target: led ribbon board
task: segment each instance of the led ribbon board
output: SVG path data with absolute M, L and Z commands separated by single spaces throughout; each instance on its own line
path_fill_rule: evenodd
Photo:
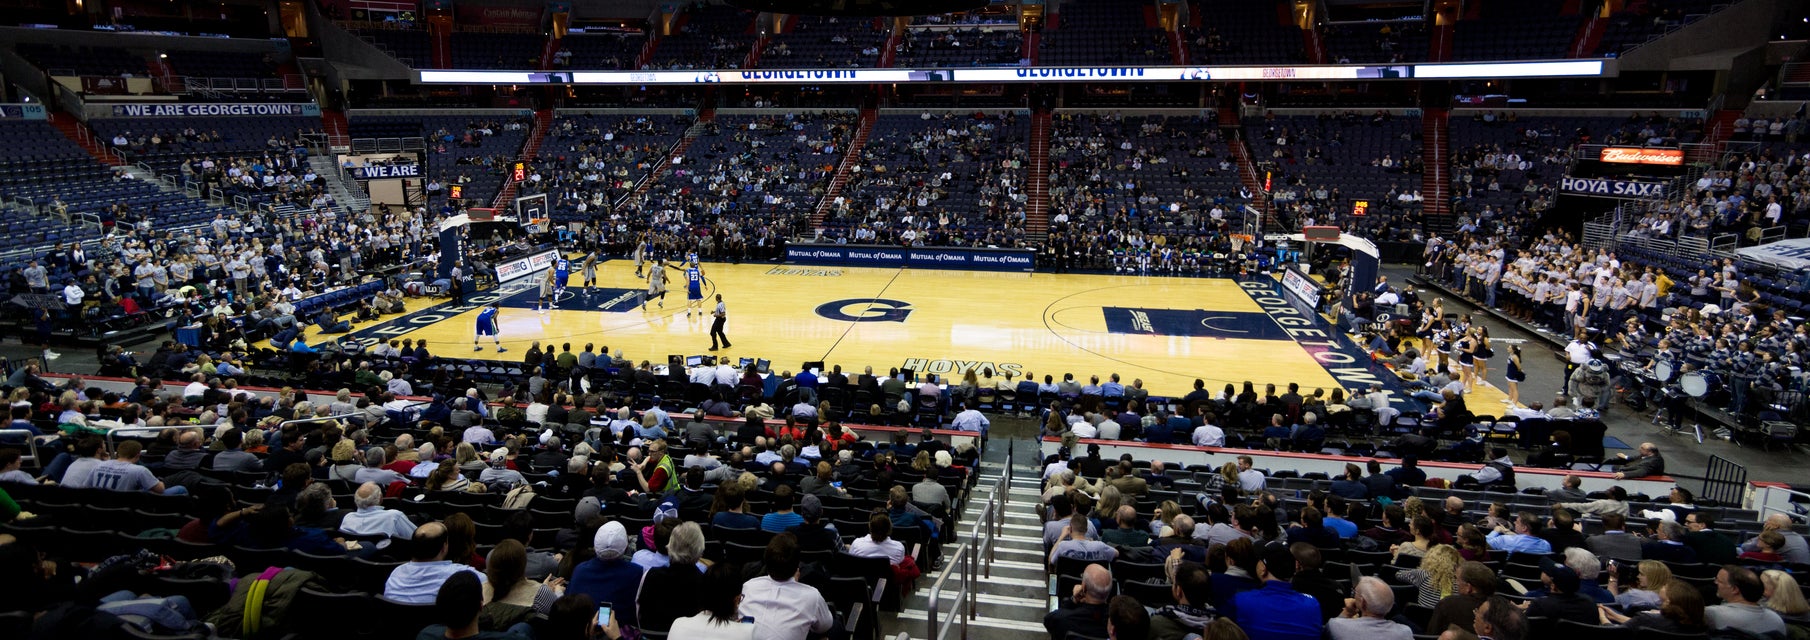
M 1518 78 L 1535 77 L 1592 77 L 1605 75 L 1604 60 L 1578 60 L 1570 61 L 1455 64 L 1372 65 L 1073 67 L 1014 67 L 902 69 L 804 69 L 592 71 L 548 72 L 536 71 L 418 70 L 418 84 L 492 85 L 572 84 L 584 85 L 785 84 L 1011 83 L 1072 82 L 1140 82 L 1340 80 Z

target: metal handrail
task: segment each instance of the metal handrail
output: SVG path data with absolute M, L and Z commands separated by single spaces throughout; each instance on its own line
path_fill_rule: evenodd
M 105 441 L 107 450 L 112 451 L 117 450 L 115 436 L 122 434 L 137 434 L 154 437 L 166 429 L 177 429 L 181 430 L 194 429 L 199 429 L 211 434 L 222 426 L 218 424 L 214 425 L 170 425 L 155 427 L 124 427 L 106 430 Z
M 1810 514 L 1783 509 L 1769 505 L 1760 505 L 1759 513 L 1760 521 L 1764 522 L 1769 516 L 1770 511 L 1781 513 L 1796 521 L 1810 522 Z M 1783 492 L 1789 495 L 1800 497 L 1810 500 L 1810 493 L 1787 488 L 1773 487 L 1770 490 Z
M 53 434 L 34 434 L 31 430 L 21 429 L 0 429 L 0 439 L 12 436 L 24 436 L 25 440 L 24 444 L 26 448 L 21 454 L 21 463 L 28 463 L 32 468 L 42 469 L 43 465 L 40 461 L 38 450 L 41 443 L 57 439 L 61 435 Z
M 1005 469 L 993 486 L 992 494 L 968 535 L 968 539 L 953 552 L 954 560 L 932 586 L 927 596 L 927 637 L 931 640 L 943 640 L 950 628 L 959 622 L 961 639 L 968 638 L 969 622 L 978 616 L 978 587 L 980 574 L 989 579 L 991 563 L 980 564 L 981 558 L 992 558 L 996 539 L 1004 524 L 1004 510 L 1010 497 L 1012 456 L 1008 455 Z M 952 599 L 956 604 L 951 613 L 957 614 L 947 619 L 940 619 L 941 596 L 952 574 L 957 574 L 958 587 Z
M 336 420 L 356 416 L 359 412 L 339 414 L 330 416 L 318 417 L 299 418 L 293 419 L 279 423 L 275 428 L 280 429 L 285 426 L 292 424 L 296 424 L 316 422 L 327 420 Z M 432 401 L 423 401 L 427 403 Z

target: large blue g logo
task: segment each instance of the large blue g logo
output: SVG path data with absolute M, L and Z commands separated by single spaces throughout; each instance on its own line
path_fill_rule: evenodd
M 888 299 L 845 299 L 824 303 L 815 308 L 815 314 L 828 319 L 849 322 L 904 322 L 912 311 L 908 302 Z M 863 304 L 862 315 L 857 316 L 846 313 L 845 308 Z

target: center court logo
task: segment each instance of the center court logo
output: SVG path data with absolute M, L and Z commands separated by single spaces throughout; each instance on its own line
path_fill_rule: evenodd
M 828 319 L 847 322 L 904 322 L 913 310 L 909 302 L 886 299 L 846 299 L 828 302 L 817 306 L 814 311 L 819 316 Z M 863 315 L 852 315 L 847 311 L 852 309 Z

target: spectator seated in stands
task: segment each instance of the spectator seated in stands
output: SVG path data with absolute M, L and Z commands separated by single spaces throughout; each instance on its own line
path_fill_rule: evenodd
M 1528 553 L 1538 555 L 1544 555 L 1552 552 L 1552 545 L 1539 535 L 1545 527 L 1534 514 L 1529 512 L 1521 512 L 1514 518 L 1512 531 L 1507 525 L 1497 525 L 1487 538 L 1490 548 L 1515 553 Z
M 835 619 L 819 589 L 797 582 L 800 563 L 796 537 L 789 533 L 782 533 L 775 536 L 768 544 L 762 558 L 767 573 L 747 581 L 743 586 L 741 612 L 754 618 L 757 638 L 784 640 L 805 640 L 809 634 L 824 634 L 834 626 Z
M 1759 576 L 1749 569 L 1732 564 L 1723 566 L 1715 578 L 1716 595 L 1722 600 L 1722 604 L 1706 607 L 1705 616 L 1707 625 L 1712 631 L 1731 630 L 1759 636 L 1782 636 L 1786 631 L 1785 621 L 1776 612 L 1757 604 L 1764 594 L 1764 585 Z
M 1527 638 L 1529 623 L 1525 610 L 1501 595 L 1491 595 L 1478 608 L 1473 620 L 1475 636 L 1481 638 L 1522 639 Z
M 1572 620 L 1581 624 L 1596 624 L 1600 618 L 1596 613 L 1596 600 L 1578 592 L 1582 579 L 1574 569 L 1549 559 L 1540 559 L 1540 582 L 1546 583 L 1546 593 L 1535 598 L 1526 608 L 1529 616 L 1541 616 L 1550 620 Z M 1529 591 L 1530 598 L 1534 591 Z
M 1712 516 L 1703 511 L 1694 511 L 1686 515 L 1685 527 L 1689 532 L 1683 539 L 1684 544 L 1694 550 L 1699 560 L 1706 563 L 1719 564 L 1733 563 L 1739 552 L 1734 540 L 1720 531 L 1714 529 L 1715 522 Z
M 354 496 L 356 511 L 345 515 L 337 526 L 340 532 L 353 535 L 382 535 L 392 539 L 408 540 L 412 538 L 417 528 L 403 512 L 382 507 L 383 491 L 380 485 L 368 482 L 360 485 Z M 386 539 L 374 545 L 378 548 L 386 548 L 391 542 Z
M 1043 623 L 1051 638 L 1068 638 L 1071 634 L 1098 638 L 1107 637 L 1107 605 L 1112 596 L 1114 588 L 1111 572 L 1103 564 L 1088 564 L 1083 573 L 1081 583 L 1076 585 L 1069 597 L 1063 598 L 1056 609 L 1045 615 Z
M 1496 572 L 1481 562 L 1468 561 L 1459 565 L 1453 593 L 1439 600 L 1428 621 L 1427 629 L 1436 629 L 1456 626 L 1465 631 L 1478 632 L 1474 625 L 1481 607 L 1494 597 L 1498 583 Z
M 668 637 L 677 638 L 719 638 L 725 640 L 756 640 L 754 623 L 746 621 L 740 609 L 742 598 L 743 583 L 737 569 L 726 563 L 719 563 L 712 566 L 693 592 L 698 596 L 696 606 L 701 610 L 694 615 L 673 620 Z
M 416 640 L 432 640 L 462 638 L 475 638 L 481 640 L 524 640 L 533 637 L 532 627 L 525 622 L 518 623 L 505 632 L 479 631 L 480 612 L 485 608 L 485 584 L 475 572 L 458 572 L 448 576 L 430 594 L 434 620 L 440 621 L 421 629 Z M 620 631 L 611 636 L 608 629 L 615 627 L 612 621 L 604 621 L 605 636 L 614 640 L 620 637 Z
M 1330 493 L 1351 501 L 1363 502 L 1371 498 L 1367 484 L 1363 481 L 1362 472 L 1359 466 L 1353 463 L 1347 463 L 1344 472 L 1333 480 L 1329 488 Z
M 1594 553 L 1611 559 L 1626 562 L 1638 562 L 1642 559 L 1641 550 L 1643 542 L 1639 536 L 1633 535 L 1625 530 L 1626 515 L 1611 512 L 1601 515 L 1602 533 L 1588 537 L 1585 546 Z M 1610 578 L 1612 582 L 1618 577 L 1612 573 Z
M 410 561 L 395 568 L 387 579 L 383 595 L 390 599 L 405 603 L 422 604 L 433 602 L 436 594 L 450 576 L 460 573 L 470 573 L 483 583 L 484 576 L 471 567 L 447 560 L 446 555 L 449 549 L 448 530 L 442 522 L 432 522 L 416 527 L 408 543 Z
M 1366 640 L 1374 638 L 1393 640 L 1412 640 L 1412 630 L 1407 626 L 1390 620 L 1389 616 L 1394 606 L 1394 595 L 1387 584 L 1380 579 L 1372 576 L 1364 576 L 1354 587 L 1352 597 L 1344 600 L 1344 608 L 1338 617 L 1327 621 L 1326 626 L 1329 637 L 1333 640 Z
M 1323 520 L 1323 513 L 1318 509 L 1310 506 L 1300 509 L 1299 521 L 1288 529 L 1288 539 L 1289 543 L 1305 542 L 1321 548 L 1339 548 L 1339 537 L 1337 532 L 1325 526 Z
M 1092 562 L 1112 562 L 1119 554 L 1117 549 L 1098 539 L 1090 537 L 1093 526 L 1090 519 L 1081 513 L 1075 513 L 1061 530 L 1059 538 L 1049 553 L 1048 563 L 1053 569 L 1058 558 L 1067 558 Z
M 628 540 L 625 528 L 618 522 L 612 521 L 599 528 L 593 538 L 595 557 L 581 563 L 573 569 L 572 577 L 567 587 L 567 592 L 588 595 L 595 601 L 612 603 L 619 623 L 625 627 L 637 627 L 636 609 L 637 593 L 644 571 L 640 566 L 632 563 L 627 555 Z
M 1766 518 L 1763 525 L 1762 533 L 1773 532 L 1780 534 L 1779 544 L 1774 546 L 1774 551 L 1782 556 L 1784 561 L 1797 564 L 1810 564 L 1810 547 L 1806 546 L 1804 536 L 1793 530 L 1794 524 L 1789 515 L 1781 513 L 1773 513 Z M 1759 536 L 1757 535 L 1740 547 L 1743 552 L 1758 551 Z
M 1238 593 L 1233 600 L 1234 619 L 1250 636 L 1282 640 L 1315 640 L 1321 637 L 1324 626 L 1319 606 L 1312 598 L 1296 590 L 1289 582 L 1295 573 L 1296 559 L 1286 546 L 1266 546 L 1257 565 L 1257 576 L 1262 582 L 1262 587 Z

